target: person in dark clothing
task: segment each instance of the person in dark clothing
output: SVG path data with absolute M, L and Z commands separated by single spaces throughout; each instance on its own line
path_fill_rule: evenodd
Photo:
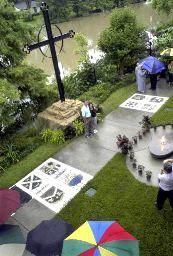
M 156 90 L 157 80 L 157 74 L 150 74 L 150 81 L 151 85 L 150 89 L 152 90 Z
M 91 103 L 90 102 L 89 106 L 91 114 L 92 124 L 94 134 L 95 133 L 97 133 L 97 108 Z

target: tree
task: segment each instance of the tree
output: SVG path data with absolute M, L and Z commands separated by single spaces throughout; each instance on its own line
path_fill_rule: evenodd
M 9 64 L 13 66 L 14 66 L 20 63 L 23 59 L 25 55 L 24 51 L 23 50 L 23 46 L 27 43 L 31 42 L 32 39 L 34 34 L 32 33 L 34 32 L 31 26 L 30 26 L 26 23 L 23 22 L 21 13 L 16 11 L 15 10 L 7 1 L 8 0 L 1 0 L 0 7 L 0 29 L 1 39 L 0 48 L 1 66 L 3 65 L 7 66 Z
M 169 14 L 173 8 L 173 0 L 153 0 L 152 3 L 153 8 L 160 12 L 162 11 L 163 12 L 167 12 L 165 13 Z
M 25 44 L 31 42 L 34 38 L 34 30 L 28 23 L 23 21 L 23 17 L 21 13 L 16 11 L 14 7 L 6 0 L 1 0 L 0 5 L 0 32 L 1 36 L 0 53 L 0 125 L 0 133 L 5 125 L 6 127 L 15 123 L 19 115 L 19 108 L 26 97 L 29 98 L 29 102 L 34 103 L 41 108 L 53 93 L 51 88 L 46 85 L 46 75 L 40 70 L 35 68 L 28 65 L 23 62 L 26 53 L 24 53 L 23 48 Z
M 135 14 L 131 10 L 127 8 L 114 10 L 111 16 L 110 22 L 110 26 L 101 33 L 98 43 L 99 47 L 102 51 L 106 53 L 106 57 L 109 61 L 109 62 L 117 65 L 118 70 L 122 70 L 124 67 L 132 65 L 136 62 L 144 48 L 144 43 L 143 39 L 141 35 L 143 28 L 138 25 L 137 23 Z

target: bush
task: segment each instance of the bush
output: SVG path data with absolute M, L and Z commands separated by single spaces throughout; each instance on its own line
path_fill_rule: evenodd
M 52 130 L 49 128 L 44 130 L 41 132 L 41 138 L 42 138 L 44 142 L 50 142 L 50 140 L 52 136 Z
M 50 139 L 51 144 L 52 143 L 56 143 L 60 145 L 64 143 L 65 143 L 64 131 L 63 133 L 63 131 L 59 129 L 60 130 L 52 131 L 52 135 Z
M 90 101 L 98 104 L 101 103 L 106 100 L 113 90 L 113 87 L 109 84 L 98 84 L 96 85 L 88 90 L 88 91 L 79 97 L 80 100 L 83 101 L 88 100 Z
M 79 136 L 83 134 L 84 132 L 84 123 L 78 120 L 75 120 L 73 123 L 74 129 L 75 127 L 76 135 L 77 136 Z
M 41 134 L 42 138 L 44 141 L 45 142 L 55 143 L 59 144 L 63 144 L 65 141 L 64 132 L 61 130 L 60 129 L 56 130 L 52 130 L 48 128 L 49 129 L 44 130 Z

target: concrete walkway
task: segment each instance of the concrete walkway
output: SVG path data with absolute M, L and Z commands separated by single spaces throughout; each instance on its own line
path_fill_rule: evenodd
M 117 108 L 105 117 L 103 123 L 99 124 L 98 130 L 98 134 L 97 134 L 90 138 L 86 138 L 83 136 L 79 138 L 74 140 L 60 151 L 52 157 L 69 165 L 70 165 L 94 176 L 118 151 L 116 144 L 116 137 L 118 134 L 125 135 L 129 138 L 137 134 L 137 133 L 140 128 L 139 122 L 142 120 L 143 115 L 148 114 L 144 112 L 129 109 Z M 49 209 L 35 200 L 31 200 L 30 202 L 26 204 L 18 210 L 14 216 L 14 220 L 19 224 L 20 224 L 26 237 L 28 231 L 32 229 L 37 225 L 43 220 L 52 218 L 55 214 L 49 210 Z M 173 93 L 171 88 L 161 80 L 158 84 L 157 92 L 153 92 L 148 90 L 146 94 L 149 94 L 163 96 L 171 96 Z M 27 252 L 25 252 L 23 256 L 32 255 Z

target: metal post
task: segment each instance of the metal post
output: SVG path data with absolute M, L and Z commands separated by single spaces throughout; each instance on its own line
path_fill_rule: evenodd
M 44 1 L 41 6 L 41 11 L 42 9 L 45 24 L 48 38 L 53 62 L 55 73 L 58 86 L 58 89 L 60 97 L 61 102 L 65 101 L 64 87 L 61 79 L 60 72 L 58 64 L 58 60 L 57 58 L 56 51 L 53 38 L 52 32 L 51 25 L 49 17 L 48 8 L 47 4 Z

